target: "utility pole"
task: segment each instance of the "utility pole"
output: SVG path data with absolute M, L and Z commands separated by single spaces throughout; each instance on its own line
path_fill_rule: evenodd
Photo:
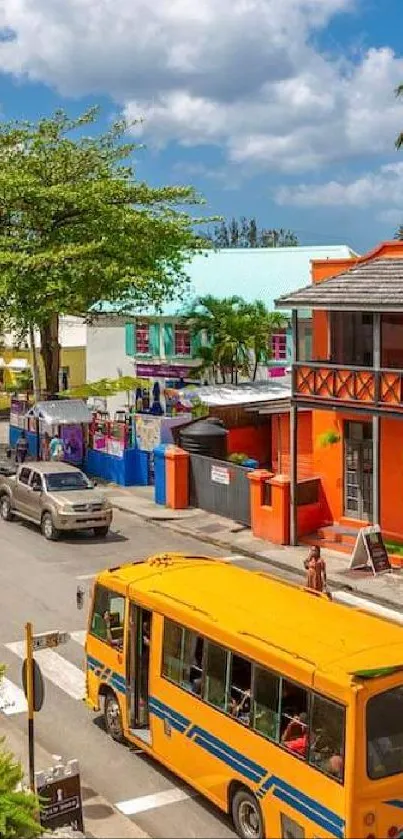
M 29 755 L 29 778 L 31 791 L 35 794 L 35 768 L 34 745 L 34 671 L 33 648 L 33 636 L 32 625 L 29 621 L 26 625 L 26 674 L 28 714 L 28 733 Z

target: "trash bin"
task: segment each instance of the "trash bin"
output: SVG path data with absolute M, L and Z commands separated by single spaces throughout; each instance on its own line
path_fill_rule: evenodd
M 161 444 L 154 448 L 154 499 L 156 504 L 165 505 L 166 503 L 166 481 L 165 458 L 165 453 L 167 448 L 167 444 Z

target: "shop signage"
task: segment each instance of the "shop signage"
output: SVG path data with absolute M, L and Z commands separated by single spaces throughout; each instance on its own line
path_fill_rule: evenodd
M 211 470 L 211 479 L 213 482 L 228 486 L 230 483 L 230 470 L 225 467 L 214 465 L 212 465 Z
M 138 376 L 142 377 L 183 378 L 187 377 L 194 372 L 194 368 L 187 366 L 182 366 L 148 363 L 150 364 L 136 364 L 136 372 Z
M 373 525 L 365 528 L 361 528 L 358 534 L 351 559 L 350 569 L 354 570 L 363 569 L 371 569 L 374 575 L 391 571 L 392 569 L 379 525 Z
M 81 791 L 80 776 L 77 761 L 71 761 L 65 766 L 57 766 L 47 772 L 36 773 L 36 781 L 37 793 L 40 800 L 40 821 L 43 828 L 49 832 L 61 827 L 68 826 L 76 831 L 84 832 Z

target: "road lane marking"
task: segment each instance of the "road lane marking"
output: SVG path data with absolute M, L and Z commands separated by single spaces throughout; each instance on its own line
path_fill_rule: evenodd
M 131 816 L 164 806 L 186 800 L 190 798 L 189 794 L 177 788 L 168 790 L 120 802 L 115 805 L 120 812 L 127 816 Z
M 76 579 L 79 580 L 88 580 L 93 579 L 98 576 L 99 571 L 94 573 L 92 573 L 80 575 L 76 576 Z
M 19 714 L 27 711 L 27 702 L 23 690 L 18 686 L 5 677 L 2 677 L 0 685 L 0 711 L 7 715 Z
M 35 652 L 35 658 L 41 669 L 43 676 L 75 700 L 82 700 L 85 695 L 85 676 L 84 672 L 54 651 L 50 649 L 46 649 Z M 4 646 L 10 651 L 17 655 L 21 659 L 25 659 L 26 647 L 24 640 L 7 644 Z
M 84 646 L 87 632 L 86 630 L 80 630 L 78 631 L 70 632 L 69 634 L 72 640 L 73 640 L 82 646 Z

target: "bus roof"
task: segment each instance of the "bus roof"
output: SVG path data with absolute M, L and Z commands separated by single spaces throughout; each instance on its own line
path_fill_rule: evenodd
M 392 668 L 403 668 L 403 632 L 401 627 L 375 615 L 334 602 L 325 595 L 321 596 L 263 573 L 249 571 L 219 560 L 206 557 L 193 557 L 182 554 L 160 554 L 144 562 L 125 565 L 100 574 L 98 580 L 103 585 L 113 585 L 112 579 L 132 598 L 146 599 L 156 610 L 170 614 L 174 608 L 178 622 L 193 618 L 205 626 L 204 630 L 207 635 L 220 633 L 237 638 L 241 646 L 250 645 L 260 651 L 259 659 L 270 651 L 299 660 L 314 671 L 319 670 L 343 681 Z M 208 633 L 208 625 L 214 626 L 214 632 Z

